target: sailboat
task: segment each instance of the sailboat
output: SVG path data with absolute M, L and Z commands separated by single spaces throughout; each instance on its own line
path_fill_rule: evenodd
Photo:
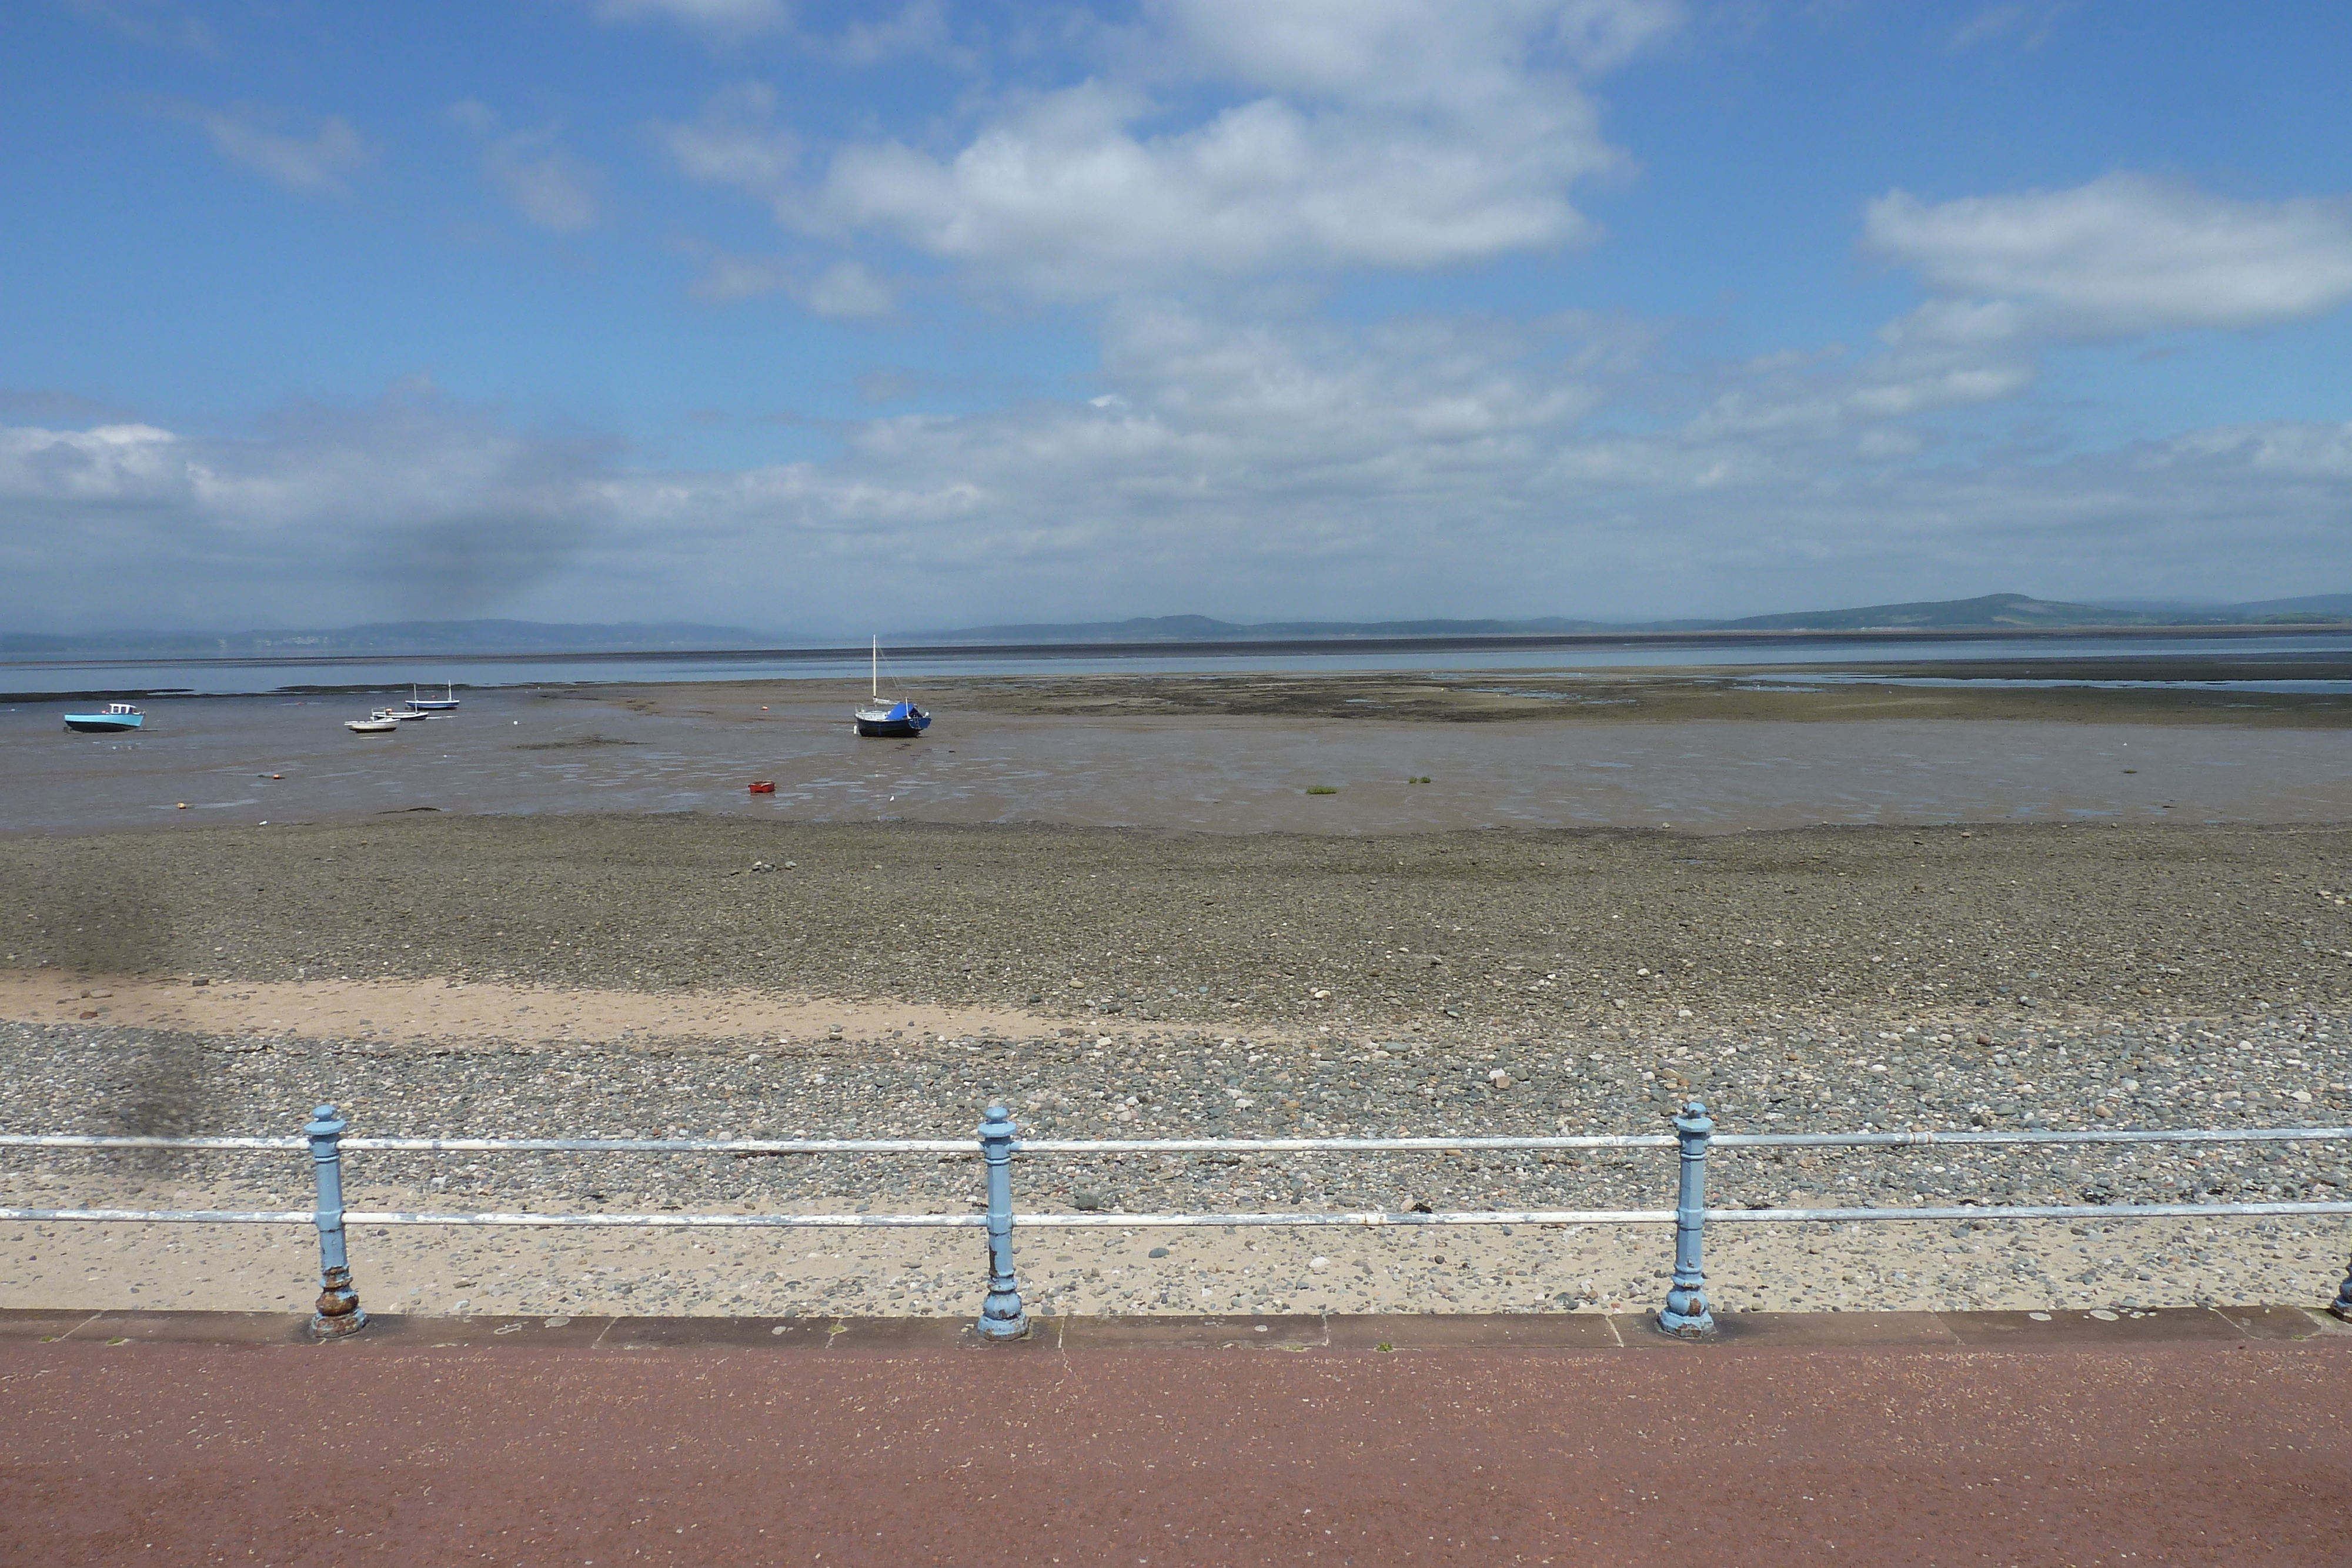
M 462 700 L 454 697 L 454 684 L 445 684 L 445 697 L 440 699 L 423 699 L 416 695 L 417 686 L 412 685 L 412 696 L 407 706 L 413 710 L 425 711 L 449 711 L 458 707 Z
M 910 700 L 900 698 L 885 698 L 879 691 L 878 670 L 879 664 L 878 637 L 872 647 L 869 702 L 855 711 L 855 729 L 859 736 L 908 738 L 919 737 L 931 723 L 931 716 Z

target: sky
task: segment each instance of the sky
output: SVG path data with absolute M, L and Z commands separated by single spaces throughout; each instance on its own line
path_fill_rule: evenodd
M 289 0 L 22 0 L 0 9 L 0 632 L 319 626 L 391 619 L 693 620 L 800 634 L 1199 612 L 1230 619 L 1722 616 L 2015 591 L 2057 599 L 2232 601 L 2352 590 L 2352 8 L 2336 0 L 1151 0 L 1112 5 L 688 0 L 486 0 L 361 7 Z

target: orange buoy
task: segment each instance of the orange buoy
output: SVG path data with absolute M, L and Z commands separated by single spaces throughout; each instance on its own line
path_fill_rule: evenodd
M 765 780 L 752 781 L 749 786 L 749 792 L 772 794 L 775 792 L 776 786 L 772 781 Z

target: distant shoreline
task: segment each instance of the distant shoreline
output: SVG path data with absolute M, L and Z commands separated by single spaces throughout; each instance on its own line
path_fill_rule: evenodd
M 1870 630 L 1608 632 L 1427 636 L 908 644 L 899 649 L 903 657 L 948 661 L 1019 658 L 1062 660 L 1136 658 L 1287 656 L 1530 652 L 1579 648 L 1771 648 L 2028 642 L 2061 644 L 2121 641 L 2179 640 L 2221 643 L 2335 634 L 2352 643 L 2352 628 L 2340 622 L 2297 625 L 2190 625 L 1942 630 L 1923 628 Z M 499 665 L 551 664 L 646 665 L 726 660 L 793 665 L 862 661 L 866 647 L 828 647 L 458 653 L 442 649 L 415 653 L 182 655 L 11 655 L 0 658 L 0 670 L 182 668 L 192 671 L 247 668 L 350 669 L 422 661 Z M 201 693 L 181 686 L 114 687 L 95 685 L 71 690 L 0 691 L 0 703 L 257 695 L 252 693 Z M 282 685 L 269 695 L 332 695 L 382 691 L 407 682 L 377 681 Z
M 2209 624 L 1951 629 L 1918 628 L 1516 633 L 1378 637 L 1329 636 L 1263 639 L 1182 639 L 940 643 L 911 642 L 898 645 L 900 653 L 931 658 L 1154 656 L 1176 653 L 1238 654 L 1537 649 L 1591 646 L 1727 646 L 1892 642 L 1909 643 L 2179 638 L 2220 640 L 2352 632 L 2342 621 L 2290 624 Z M 793 647 L 471 652 L 453 649 L 331 654 L 272 653 L 210 655 L 154 653 L 24 655 L 0 656 L 0 668 L 82 664 L 99 668 L 158 664 L 206 667 L 350 665 L 401 660 L 461 659 L 472 663 L 595 662 L 677 662 L 717 658 L 818 662 L 862 658 L 870 651 L 864 645 Z

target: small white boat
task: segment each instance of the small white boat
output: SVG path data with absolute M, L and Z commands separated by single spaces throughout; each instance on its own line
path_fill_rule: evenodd
M 454 710 L 459 706 L 462 699 L 454 698 L 454 684 L 445 684 L 445 697 L 440 699 L 422 699 L 416 694 L 418 687 L 412 685 L 412 696 L 408 703 L 409 708 L 422 712 L 445 711 Z
M 371 717 L 377 720 L 388 720 L 395 723 L 425 719 L 432 716 L 427 712 L 396 708 L 386 708 L 373 711 Z
M 344 720 L 346 728 L 353 733 L 369 734 L 397 733 L 400 727 L 399 722 L 379 713 L 366 719 Z

